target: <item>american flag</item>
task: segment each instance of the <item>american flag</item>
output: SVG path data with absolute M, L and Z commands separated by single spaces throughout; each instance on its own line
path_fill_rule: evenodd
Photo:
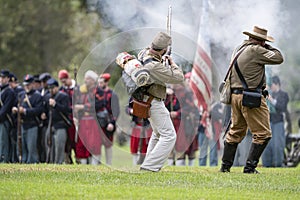
M 210 43 L 208 33 L 206 30 L 208 29 L 207 23 L 209 22 L 208 14 L 208 3 L 204 0 L 203 3 L 202 15 L 201 16 L 198 36 L 197 47 L 194 60 L 191 76 L 190 86 L 196 98 L 195 102 L 199 108 L 203 107 L 203 110 L 208 110 L 211 102 L 212 80 L 212 63 L 210 51 Z

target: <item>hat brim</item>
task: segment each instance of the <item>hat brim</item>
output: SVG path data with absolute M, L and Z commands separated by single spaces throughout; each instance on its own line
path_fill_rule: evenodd
M 33 82 L 23 82 L 24 87 L 25 86 L 31 84 Z
M 56 85 L 48 85 L 49 90 L 50 89 L 52 89 L 59 86 Z
M 274 38 L 271 36 L 266 36 L 258 33 L 245 31 L 244 30 L 243 34 L 247 35 L 256 39 L 267 41 L 272 42 L 274 42 Z

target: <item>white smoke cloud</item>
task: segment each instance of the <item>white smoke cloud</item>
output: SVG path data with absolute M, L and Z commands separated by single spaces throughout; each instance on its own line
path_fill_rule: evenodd
M 173 13 L 172 20 L 172 30 L 191 38 L 197 40 L 197 37 L 202 9 L 202 1 L 188 0 L 165 1 L 157 0 L 124 0 L 120 1 L 116 0 L 99 0 L 98 7 L 102 17 L 107 22 L 123 31 L 138 28 L 150 27 L 166 29 L 166 18 L 168 10 L 168 6 L 171 5 Z M 265 28 L 276 38 L 280 38 L 283 34 L 280 24 L 287 21 L 286 12 L 282 12 L 280 0 L 270 0 L 266 2 L 259 0 L 207 0 L 209 3 L 210 20 L 206 29 L 214 43 L 220 43 L 226 47 L 231 47 L 241 40 L 245 38 L 241 33 L 245 30 L 252 30 L 253 25 L 258 25 Z
M 211 20 L 208 27 L 211 32 L 211 38 L 214 43 L 220 44 L 227 48 L 231 48 L 235 46 L 243 40 L 248 38 L 241 33 L 246 30 L 251 31 L 254 25 L 258 25 L 259 26 L 267 29 L 269 34 L 275 38 L 275 42 L 278 41 L 283 34 L 283 30 L 281 26 L 287 19 L 285 12 L 283 12 L 280 4 L 280 0 L 272 0 L 265 2 L 258 0 L 251 0 L 246 1 L 242 0 L 215 0 L 210 2 L 210 8 Z
M 194 38 L 197 34 L 197 28 L 199 21 L 199 13 L 201 1 L 185 0 L 168 1 L 152 0 L 124 0 L 120 1 L 116 0 L 99 0 L 98 6 L 98 10 L 102 18 L 106 24 L 110 24 L 119 28 L 120 30 L 125 31 L 132 29 L 139 28 L 144 28 L 148 27 L 166 29 L 166 19 L 168 12 L 168 8 L 171 4 L 173 13 L 172 20 L 172 30 L 177 32 L 188 36 Z
M 198 42 L 199 27 L 201 29 L 204 34 L 213 45 L 213 59 L 214 67 L 220 69 L 217 73 L 224 74 L 228 65 L 232 50 L 245 39 L 248 37 L 241 33 L 246 30 L 252 31 L 254 24 L 267 29 L 269 34 L 275 38 L 274 46 L 278 46 L 282 39 L 288 35 L 289 31 L 281 26 L 289 21 L 289 16 L 288 12 L 284 11 L 281 0 L 270 0 L 266 1 L 256 0 L 174 0 L 167 0 L 163 1 L 159 0 L 98 0 L 98 11 L 105 25 L 116 27 L 120 32 L 140 28 L 157 28 L 162 30 L 166 30 L 166 19 L 169 5 L 172 5 L 172 26 L 173 36 L 175 36 L 175 32 L 183 35 L 193 41 Z M 182 41 L 177 41 L 173 38 L 174 45 L 172 49 L 174 53 L 181 51 L 175 48 L 184 48 L 190 52 L 189 56 L 195 54 L 195 45 L 187 46 Z M 209 15 L 203 27 L 199 26 L 203 11 L 202 6 L 204 1 L 208 2 L 208 9 Z M 150 32 L 146 35 L 138 35 L 137 41 L 141 44 L 149 44 L 155 33 Z

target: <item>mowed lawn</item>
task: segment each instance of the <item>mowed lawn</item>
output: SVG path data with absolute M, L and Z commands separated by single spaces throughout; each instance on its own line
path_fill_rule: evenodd
M 260 174 L 242 174 L 242 167 L 232 168 L 232 173 L 219 173 L 217 167 L 165 167 L 159 173 L 147 172 L 142 172 L 135 168 L 110 168 L 103 165 L 98 166 L 76 165 L 51 165 L 43 164 L 31 165 L 9 164 L 0 164 L 0 199 L 181 199 L 271 199 L 300 199 L 300 167 L 294 168 L 259 168 Z

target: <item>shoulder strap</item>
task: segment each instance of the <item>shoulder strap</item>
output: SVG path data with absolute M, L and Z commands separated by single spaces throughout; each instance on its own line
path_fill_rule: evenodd
M 25 100 L 30 108 L 32 108 L 32 106 L 29 99 L 28 95 L 25 93 Z
M 233 65 L 236 61 L 239 56 L 245 49 L 247 45 L 243 45 L 245 46 L 242 46 L 236 54 L 235 56 L 232 60 L 230 64 L 230 66 L 228 70 L 224 79 L 225 82 L 227 78 L 228 77 L 231 70 L 233 66 Z
M 153 61 L 155 61 L 159 62 L 153 58 L 149 58 L 144 61 L 139 61 L 143 64 L 141 65 L 145 65 Z
M 234 66 L 235 64 L 235 69 L 242 83 L 244 89 L 248 89 L 248 86 L 245 79 L 244 78 L 239 68 L 237 61 L 235 61 Z M 265 74 L 264 72 L 262 79 L 256 89 L 257 91 L 257 89 L 261 89 L 263 84 L 264 76 L 265 78 Z

